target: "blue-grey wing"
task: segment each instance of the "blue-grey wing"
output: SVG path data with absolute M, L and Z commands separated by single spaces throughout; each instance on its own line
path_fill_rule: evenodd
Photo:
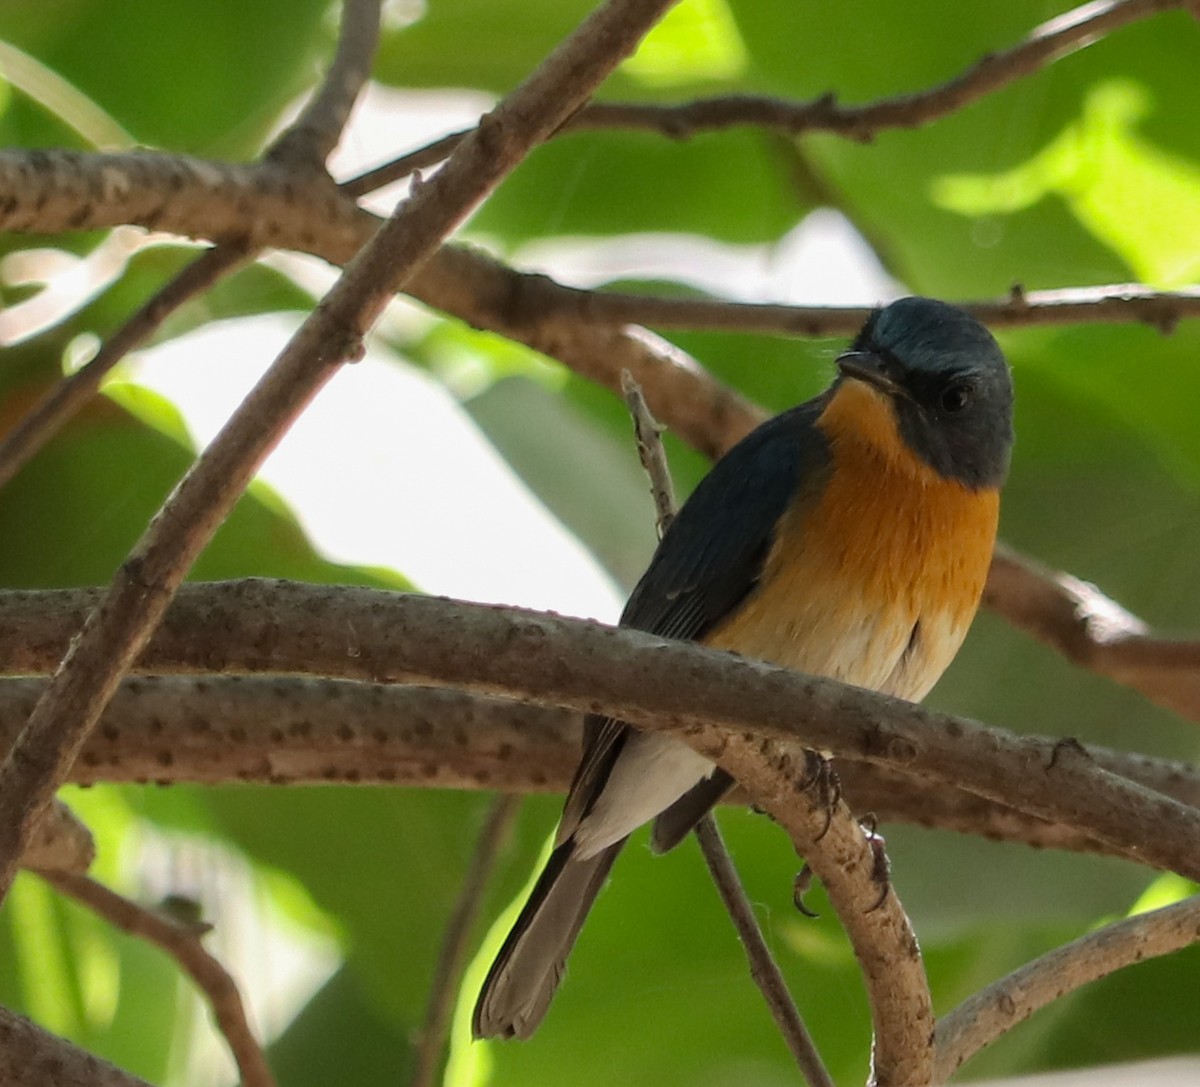
M 754 430 L 715 465 L 680 509 L 623 611 L 621 625 L 678 640 L 700 640 L 735 609 L 756 586 L 773 541 L 775 526 L 791 501 L 818 494 L 830 464 L 829 448 L 815 421 L 826 404 L 824 396 L 780 414 Z M 586 720 L 584 755 L 572 783 L 559 832 L 560 841 L 570 836 L 604 785 L 629 732 L 625 723 L 610 718 L 593 716 Z

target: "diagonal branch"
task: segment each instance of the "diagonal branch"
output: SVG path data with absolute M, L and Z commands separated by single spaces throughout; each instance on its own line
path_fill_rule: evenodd
M 999 602 L 1008 621 L 1035 638 L 1057 650 L 1074 663 L 1138 691 L 1152 701 L 1194 722 L 1200 722 L 1200 642 L 1165 639 L 1154 634 L 1147 625 L 1092 585 L 1062 572 L 1052 571 L 1014 553 L 1011 549 L 1000 545 L 994 556 L 984 600 L 995 608 Z
M 38 872 L 41 877 L 62 894 L 74 899 L 121 930 L 155 945 L 172 957 L 208 999 L 219 1030 L 226 1040 L 239 1070 L 243 1087 L 275 1087 L 275 1082 L 260 1045 L 249 1026 L 241 997 L 235 982 L 219 961 L 204 948 L 200 939 L 208 926 L 186 927 L 152 910 L 142 907 L 86 876 L 53 870 Z
M 936 1082 L 944 1082 L 972 1056 L 1040 1009 L 1083 986 L 1106 976 L 1123 967 L 1185 948 L 1200 941 L 1200 897 L 1193 897 L 1177 903 L 1115 922 L 1051 951 L 968 998 L 939 1022 L 936 1033 Z
M 484 893 L 498 854 L 504 845 L 520 807 L 520 797 L 501 794 L 494 798 L 484 819 L 464 882 L 448 921 L 430 989 L 430 995 L 417 1049 L 416 1065 L 410 1081 L 411 1087 L 433 1087 L 444 1058 L 455 998 L 463 978 L 473 930 L 484 901 Z
M 95 356 L 74 373 L 63 379 L 0 440 L 0 487 L 5 486 L 98 391 L 103 380 L 128 353 L 147 341 L 168 317 L 187 301 L 204 291 L 246 261 L 249 255 L 245 246 L 234 241 L 207 250 L 166 283 L 105 341 Z
M 954 113 L 1129 24 L 1164 11 L 1189 7 L 1187 0 L 1103 0 L 1082 5 L 1039 26 L 1015 47 L 988 54 L 950 81 L 932 88 L 859 106 L 841 106 L 831 93 L 810 102 L 793 102 L 765 96 L 741 95 L 702 99 L 673 106 L 595 102 L 567 126 L 573 129 L 624 127 L 654 131 L 673 138 L 686 138 L 699 132 L 739 125 L 753 125 L 791 134 L 820 131 L 864 141 L 887 129 L 920 127 Z
M 325 160 L 339 142 L 355 102 L 369 78 L 371 66 L 379 38 L 382 0 L 343 0 L 341 21 L 335 54 L 320 86 L 296 119 L 266 153 L 273 161 L 302 169 L 322 168 Z
M 734 922 L 735 929 L 743 945 L 753 979 L 765 998 L 784 1039 L 810 1087 L 835 1087 L 833 1082 L 787 988 L 786 983 L 766 943 L 738 874 L 722 838 L 714 815 L 709 811 L 695 828 L 705 861 L 723 902 Z
M 492 112 L 430 183 L 419 188 L 346 269 L 343 275 L 168 499 L 114 579 L 112 587 L 85 624 L 0 770 L 0 895 L 5 894 L 36 821 L 65 777 L 90 729 L 158 623 L 182 579 L 269 452 L 308 402 L 345 361 L 361 351 L 362 338 L 392 296 L 436 250 L 440 243 L 528 152 L 578 107 L 670 5 L 673 0 L 608 0 L 553 52 L 542 65 Z
M 707 812 L 694 829 L 706 864 L 745 951 L 752 979 L 761 992 L 776 1023 L 809 1087 L 834 1087 L 827 1070 L 763 936 L 712 812 Z M 661 436 L 662 429 L 651 414 L 639 387 L 627 370 L 620 375 L 626 403 L 632 418 L 639 457 L 650 482 L 656 514 L 658 537 L 664 536 L 676 514 L 672 480 Z M 819 839 L 808 848 L 823 848 Z
M 243 239 L 229 239 L 204 252 L 164 285 L 111 335 L 87 364 L 63 380 L 0 441 L 0 489 L 54 436 L 66 421 L 96 394 L 103 380 L 122 358 L 148 340 L 169 316 L 187 302 L 254 257 L 254 249 Z M 320 166 L 339 138 L 353 104 L 368 77 L 379 29 L 380 0 L 346 0 L 337 50 L 322 85 L 300 115 L 267 150 L 264 160 L 289 169 Z

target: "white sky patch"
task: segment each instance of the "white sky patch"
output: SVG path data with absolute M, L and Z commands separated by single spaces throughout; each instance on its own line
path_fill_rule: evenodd
M 615 588 L 589 553 L 540 503 L 506 464 L 454 399 L 433 378 L 391 359 L 385 350 L 373 346 L 361 362 L 344 367 L 315 399 L 259 473 L 290 504 L 316 548 L 334 561 L 396 568 L 427 591 L 481 601 L 514 604 L 612 620 L 621 606 Z M 295 315 L 269 315 L 216 323 L 136 356 L 129 378 L 156 391 L 178 406 L 199 446 L 209 442 L 298 325 Z
M 832 209 L 817 209 L 779 240 L 770 244 L 736 245 L 688 234 L 634 234 L 605 238 L 555 238 L 528 243 L 515 254 L 512 262 L 523 270 L 542 272 L 572 286 L 589 288 L 620 278 L 664 279 L 684 283 L 735 301 L 806 305 L 871 305 L 892 300 L 905 292 L 886 272 L 866 242 L 844 216 Z

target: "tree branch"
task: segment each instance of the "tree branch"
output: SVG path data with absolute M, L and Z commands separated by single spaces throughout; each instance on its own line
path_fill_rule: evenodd
M 1107 772 L 1073 740 L 1046 741 L 1014 735 L 838 683 L 693 645 L 548 614 L 364 589 L 250 580 L 185 586 L 137 663 L 140 670 L 161 671 L 309 673 L 368 681 L 450 685 L 466 691 L 605 714 L 681 735 L 703 754 L 723 764 L 735 734 L 796 743 L 841 757 L 896 766 L 908 773 L 952 785 L 1087 835 L 1146 864 L 1200 877 L 1200 812 Z M 95 589 L 0 593 L 0 670 L 33 675 L 51 668 L 99 594 Z M 728 767 L 755 797 L 750 778 Z
M 1050 571 L 1000 545 L 994 557 L 983 599 L 994 607 L 999 604 L 1010 623 L 1058 651 L 1074 663 L 1138 691 L 1152 701 L 1194 722 L 1200 722 L 1200 642 L 1167 639 L 1154 635 L 1149 626 L 1090 584 L 1061 572 Z
M 4 486 L 41 450 L 60 428 L 96 394 L 103 380 L 128 353 L 147 341 L 168 317 L 187 301 L 206 290 L 249 258 L 249 252 L 242 243 L 229 242 L 207 250 L 166 283 L 107 339 L 93 358 L 72 374 L 63 379 L 0 440 L 0 489 Z
M 749 900 L 723 841 L 712 812 L 702 818 L 696 829 L 704 858 L 723 903 L 733 919 L 735 929 L 743 946 L 753 980 L 764 996 L 783 1037 L 810 1087 L 835 1087 L 833 1082 L 787 988 L 786 983 L 762 935 Z
M 1188 7 L 1186 0 L 1111 0 L 1101 3 L 1086 3 L 1036 28 L 1024 41 L 1007 50 L 987 54 L 959 75 L 944 84 L 910 94 L 896 96 L 860 106 L 840 106 L 832 93 L 809 102 L 793 102 L 765 96 L 737 95 L 704 99 L 672 106 L 596 102 L 570 122 L 569 129 L 632 128 L 653 131 L 674 138 L 686 138 L 700 132 L 736 126 L 752 125 L 790 134 L 821 131 L 865 142 L 884 129 L 920 127 L 952 114 L 1131 23 L 1161 12 Z
M 162 287 L 111 335 L 87 364 L 63 380 L 0 441 L 0 489 L 57 433 L 61 426 L 97 393 L 104 378 L 123 357 L 149 339 L 167 318 L 184 304 L 254 257 L 255 251 L 244 239 L 227 240 L 202 253 Z M 380 0 L 345 0 L 339 44 L 323 83 L 299 116 L 267 149 L 263 162 L 289 170 L 323 171 L 323 161 L 337 143 L 354 102 L 367 79 L 379 32 Z
M 235 782 L 302 785 L 335 782 L 529 793 L 565 791 L 580 753 L 580 720 L 575 713 L 439 688 L 399 686 L 287 676 L 142 676 L 124 682 L 73 766 L 68 780 L 87 785 L 105 782 L 219 784 Z M 848 802 L 855 814 L 873 813 L 881 823 L 903 822 L 1047 848 L 1129 856 L 1070 827 L 1037 818 L 959 788 L 884 766 L 843 759 L 836 766 Z M 1097 765 L 1192 806 L 1200 805 L 1200 770 L 1189 764 L 1089 746 Z M 0 751 L 8 749 L 44 687 L 44 679 L 4 678 L 0 680 Z M 750 803 L 745 793 L 734 793 L 732 803 Z M 1049 750 L 1055 740 L 1036 738 Z M 38 868 L 28 853 L 22 863 Z
M 701 852 L 747 957 L 752 979 L 759 989 L 804 1078 L 811 1087 L 833 1087 L 832 1082 L 759 927 L 733 862 L 726 848 L 713 814 L 708 811 L 695 828 Z M 633 423 L 638 455 L 649 479 L 656 513 L 658 537 L 664 536 L 676 514 L 672 480 L 661 436 L 662 429 L 651 414 L 640 389 L 627 370 L 621 376 L 623 392 Z
M 6 1009 L 0 1008 L 0 1081 L 7 1087 L 151 1087 L 146 1081 L 123 1071 L 67 1041 L 48 1032 Z
M 498 854 L 503 847 L 520 807 L 520 797 L 513 795 L 499 794 L 493 800 L 478 836 L 475 850 L 454 908 L 448 921 L 430 989 L 430 996 L 418 1046 L 416 1066 L 411 1081 L 411 1087 L 434 1087 L 442 1064 L 450 1029 L 455 998 L 465 970 L 472 932 L 483 903 L 484 893 Z
M 74 899 L 121 930 L 157 946 L 173 958 L 207 998 L 219 1030 L 226 1040 L 239 1070 L 243 1087 L 275 1087 L 275 1082 L 260 1045 L 249 1026 L 240 994 L 235 982 L 219 961 L 202 946 L 200 938 L 209 928 L 205 925 L 187 927 L 129 900 L 86 876 L 53 870 L 39 872 L 43 879 L 62 894 Z
M 368 79 L 380 32 L 381 0 L 343 0 L 341 21 L 336 51 L 322 83 L 296 119 L 267 152 L 267 156 L 276 162 L 300 169 L 322 169 L 325 160 L 339 142 L 353 106 Z
M 936 1034 L 936 1082 L 944 1082 L 971 1057 L 1038 1010 L 1083 986 L 1134 963 L 1176 951 L 1200 941 L 1200 897 L 1193 897 L 1172 905 L 1118 921 L 1051 951 L 968 998 L 939 1022 Z
M 0 896 L 6 893 L 36 821 L 65 777 L 91 727 L 158 622 L 179 583 L 265 458 L 303 408 L 345 360 L 361 351 L 361 339 L 392 296 L 435 251 L 443 239 L 531 148 L 573 112 L 669 6 L 673 0 L 608 0 L 553 52 L 475 131 L 431 182 L 420 188 L 352 261 L 340 279 L 168 499 L 114 579 L 111 590 L 91 614 L 0 770 Z
M 832 92 L 804 103 L 765 95 L 742 94 L 703 98 L 673 105 L 645 103 L 593 102 L 581 110 L 562 126 L 562 132 L 620 129 L 648 131 L 674 139 L 687 139 L 701 133 L 741 126 L 752 126 L 793 136 L 820 131 L 866 142 L 883 130 L 920 128 L 950 115 L 1129 24 L 1167 10 L 1189 8 L 1189 0 L 1118 0 L 1098 4 L 1090 1 L 1039 26 L 1022 42 L 1008 50 L 988 54 L 946 84 L 857 106 L 841 106 Z M 449 135 L 352 180 L 356 194 L 393 182 L 444 159 L 471 130 L 467 129 Z

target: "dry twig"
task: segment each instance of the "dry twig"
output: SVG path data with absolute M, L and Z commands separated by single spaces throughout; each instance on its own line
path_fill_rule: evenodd
M 739 126 L 751 126 L 792 136 L 821 131 L 865 142 L 880 132 L 900 128 L 919 128 L 955 113 L 1131 23 L 1162 12 L 1189 7 L 1188 0 L 1117 0 L 1100 4 L 1088 2 L 1033 30 L 1024 41 L 1006 50 L 988 54 L 952 80 L 934 87 L 857 106 L 842 106 L 832 93 L 803 103 L 765 95 L 740 94 L 698 99 L 674 105 L 643 103 L 596 102 L 588 105 L 563 126 L 561 132 L 621 129 L 649 131 L 674 139 L 687 139 L 697 134 Z M 360 193 L 402 178 L 443 160 L 472 129 L 451 134 L 354 179 L 354 191 Z
M 722 839 L 714 815 L 707 813 L 696 828 L 697 839 L 713 880 L 730 916 L 748 959 L 751 976 L 764 998 L 809 1087 L 832 1087 L 832 1082 L 758 925 L 731 858 Z M 675 515 L 673 484 L 661 437 L 662 429 L 651 415 L 640 389 L 627 370 L 622 375 L 622 387 L 633 422 L 638 453 L 651 485 L 659 538 L 664 535 Z
M 787 988 L 786 983 L 764 939 L 751 905 L 719 831 L 715 818 L 710 811 L 698 824 L 696 832 L 707 866 L 743 945 L 753 979 L 763 995 L 797 1064 L 810 1087 L 834 1087 L 833 1082 Z
M 200 939 L 208 926 L 184 926 L 154 911 L 138 905 L 86 876 L 52 870 L 38 872 L 42 878 L 61 893 L 74 899 L 121 930 L 155 945 L 173 958 L 207 998 L 219 1030 L 226 1040 L 237 1065 L 244 1087 L 275 1087 L 275 1082 L 260 1045 L 250 1028 L 236 983 L 218 960 L 203 947 Z
M 442 1064 L 450 1029 L 455 998 L 462 980 L 473 929 L 478 918 L 488 880 L 520 807 L 520 796 L 500 794 L 493 799 L 480 830 L 473 855 L 453 910 L 448 921 L 430 989 L 430 996 L 417 1050 L 416 1066 L 411 1081 L 412 1087 L 433 1087 Z
M 1051 951 L 968 998 L 939 1022 L 936 1034 L 936 1082 L 944 1082 L 971 1057 L 1038 1010 L 1083 986 L 1134 963 L 1173 952 L 1200 941 L 1200 897 L 1193 897 L 1177 903 L 1115 922 Z

